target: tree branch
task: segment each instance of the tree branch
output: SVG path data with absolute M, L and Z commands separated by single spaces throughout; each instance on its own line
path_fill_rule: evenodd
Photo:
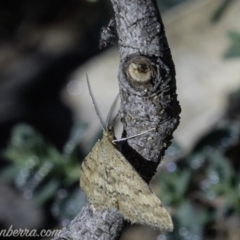
M 132 138 L 127 141 L 122 148 L 122 152 L 129 161 L 144 179 L 149 182 L 154 174 L 166 148 L 169 146 L 173 131 L 175 130 L 179 123 L 180 106 L 177 100 L 176 90 L 175 73 L 174 65 L 165 35 L 164 28 L 155 0 L 111 0 L 115 14 L 116 26 L 120 58 L 119 72 L 118 76 L 121 101 L 120 114 L 124 129 L 123 136 L 132 136 L 152 128 L 157 129 L 148 133 L 148 137 L 144 134 L 138 137 Z M 63 229 L 60 236 L 54 239 L 75 239 L 88 240 L 92 239 L 107 240 L 116 240 L 123 230 L 124 224 L 122 217 L 117 211 L 110 209 L 102 211 L 95 211 L 92 206 L 87 205 L 70 224 L 68 227 Z

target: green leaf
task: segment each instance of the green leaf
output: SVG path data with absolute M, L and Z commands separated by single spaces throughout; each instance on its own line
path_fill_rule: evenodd
M 178 223 L 179 227 L 184 228 L 188 231 L 193 234 L 199 234 L 201 235 L 203 227 L 209 220 L 209 215 L 207 211 L 208 210 L 201 209 L 197 210 L 189 200 L 187 200 L 181 204 L 178 209 L 178 210 L 174 216 L 176 219 Z
M 236 57 L 240 57 L 240 33 L 234 31 L 230 31 L 228 34 L 228 36 L 230 40 L 230 45 L 224 54 L 224 57 L 227 58 Z
M 211 21 L 213 22 L 217 22 L 223 15 L 227 9 L 233 1 L 234 0 L 223 0 L 222 2 L 214 13 L 212 17 L 211 16 Z
M 55 178 L 50 180 L 49 180 L 47 184 L 46 184 L 39 190 L 34 194 L 34 203 L 37 205 L 41 205 L 45 202 L 51 198 L 56 195 L 57 191 L 59 188 L 61 184 L 60 185 L 60 180 Z
M 63 149 L 63 152 L 65 156 L 67 156 L 71 157 L 71 156 L 83 137 L 86 129 L 87 129 L 88 125 L 89 124 L 85 123 L 80 122 L 80 123 L 75 124 L 71 130 L 69 139 L 68 140 Z
M 191 172 L 188 170 L 184 170 L 186 171 L 182 171 L 181 174 L 180 178 L 176 182 L 176 188 L 177 194 L 183 196 L 189 184 L 190 176 L 191 176 Z

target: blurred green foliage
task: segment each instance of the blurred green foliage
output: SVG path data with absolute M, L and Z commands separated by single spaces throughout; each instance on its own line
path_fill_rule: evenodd
M 219 5 L 215 12 L 213 14 L 211 20 L 213 22 L 218 22 L 216 21 L 220 20 L 220 18 L 224 16 L 224 14 L 229 6 L 231 6 L 229 5 L 235 1 L 232 0 L 222 0 Z
M 42 205 L 52 199 L 53 203 L 51 211 L 54 216 L 63 218 L 66 217 L 72 218 L 85 201 L 84 196 L 80 191 L 76 192 L 76 187 L 71 187 L 77 184 L 77 189 L 79 190 L 78 186 L 80 170 L 80 163 L 77 151 L 77 147 L 81 139 L 86 128 L 86 124 L 79 124 L 73 127 L 72 133 L 63 150 L 62 154 L 53 146 L 42 138 L 42 136 L 34 129 L 30 126 L 25 124 L 17 124 L 12 130 L 12 135 L 8 147 L 2 152 L 2 156 L 10 161 L 10 163 L 0 171 L 0 181 L 14 186 L 17 190 L 21 192 L 26 199 L 31 200 L 37 205 Z M 71 195 L 71 205 L 70 200 L 66 200 Z M 69 211 L 72 207 L 75 211 Z
M 234 147 L 240 147 L 240 128 L 239 123 L 229 122 L 214 129 L 200 139 L 195 145 L 191 152 L 186 156 L 178 161 L 169 161 L 166 165 L 158 174 L 157 183 L 159 189 L 158 194 L 161 199 L 166 205 L 170 206 L 175 228 L 173 233 L 167 234 L 167 239 L 172 240 L 199 239 L 205 239 L 205 237 L 209 237 L 210 231 L 215 226 L 222 220 L 227 221 L 233 217 L 238 216 L 238 221 L 240 221 L 240 187 L 240 176 L 239 169 L 240 165 L 233 161 L 239 161 L 239 156 L 227 156 L 226 153 Z M 228 237 L 225 239 L 231 239 L 228 234 L 228 229 L 223 227 L 222 229 L 215 229 L 215 235 L 217 231 L 225 231 Z M 213 237 L 210 239 L 218 239 Z
M 230 40 L 230 45 L 226 51 L 224 55 L 225 58 L 238 57 L 240 57 L 240 33 L 233 31 L 229 31 L 228 36 Z
M 157 2 L 161 11 L 162 12 L 167 10 L 179 4 L 188 1 L 186 0 L 157 0 Z
M 224 56 L 225 58 L 240 57 L 240 33 L 239 33 L 235 31 L 230 31 L 229 30 L 228 35 L 230 42 L 228 49 L 225 51 Z M 213 14 L 211 20 L 213 23 L 217 22 L 222 18 L 224 17 L 224 13 L 227 11 L 228 7 L 232 4 L 234 4 L 234 1 L 232 0 L 222 0 L 215 12 Z M 236 21 L 238 21 L 237 18 Z

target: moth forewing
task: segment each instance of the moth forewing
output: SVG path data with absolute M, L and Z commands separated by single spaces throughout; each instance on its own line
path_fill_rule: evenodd
M 124 218 L 134 223 L 151 226 L 162 231 L 173 231 L 173 225 L 172 220 L 169 214 L 162 204 L 159 198 L 155 195 L 147 184 L 143 180 L 140 176 L 132 166 L 119 151 L 116 150 L 114 159 L 117 166 L 113 170 L 112 174 L 117 174 L 118 180 L 116 190 L 118 192 L 119 210 L 122 214 Z
M 89 154 L 85 158 L 81 166 L 80 181 L 80 187 L 85 193 L 90 204 L 92 204 L 95 209 L 99 210 L 117 208 L 122 215 L 124 219 L 128 220 L 132 223 L 137 223 L 150 226 L 161 231 L 172 231 L 173 227 L 171 217 L 158 198 L 140 176 L 119 150 L 115 146 L 113 143 L 115 137 L 112 125 L 107 127 L 107 130 L 103 131 L 103 138 L 97 142 Z M 89 82 L 87 78 L 90 95 L 97 113 L 101 122 L 101 120 L 99 112 L 91 91 Z M 112 107 L 107 119 L 107 125 L 109 124 L 111 114 L 113 107 Z M 135 137 L 153 130 L 152 128 L 150 130 L 136 135 Z M 113 103 L 116 104 L 116 99 Z M 102 127 L 105 128 L 102 122 Z
M 104 131 L 103 137 L 94 147 L 84 160 L 80 177 L 80 186 L 85 193 L 89 202 L 98 210 L 106 209 L 117 208 L 125 219 L 133 223 L 137 223 L 150 226 L 161 231 L 172 231 L 173 227 L 171 217 L 158 198 L 143 180 L 132 166 L 125 158 L 115 147 L 112 143 L 113 137 L 112 132 Z

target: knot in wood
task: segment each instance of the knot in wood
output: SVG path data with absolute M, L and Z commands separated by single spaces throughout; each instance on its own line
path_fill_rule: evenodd
M 130 56 L 130 58 L 126 61 L 124 65 L 124 70 L 123 68 L 126 77 L 129 82 L 131 82 L 134 87 L 143 90 L 145 89 L 150 81 L 154 76 L 155 75 L 155 71 L 149 59 L 143 56 Z

